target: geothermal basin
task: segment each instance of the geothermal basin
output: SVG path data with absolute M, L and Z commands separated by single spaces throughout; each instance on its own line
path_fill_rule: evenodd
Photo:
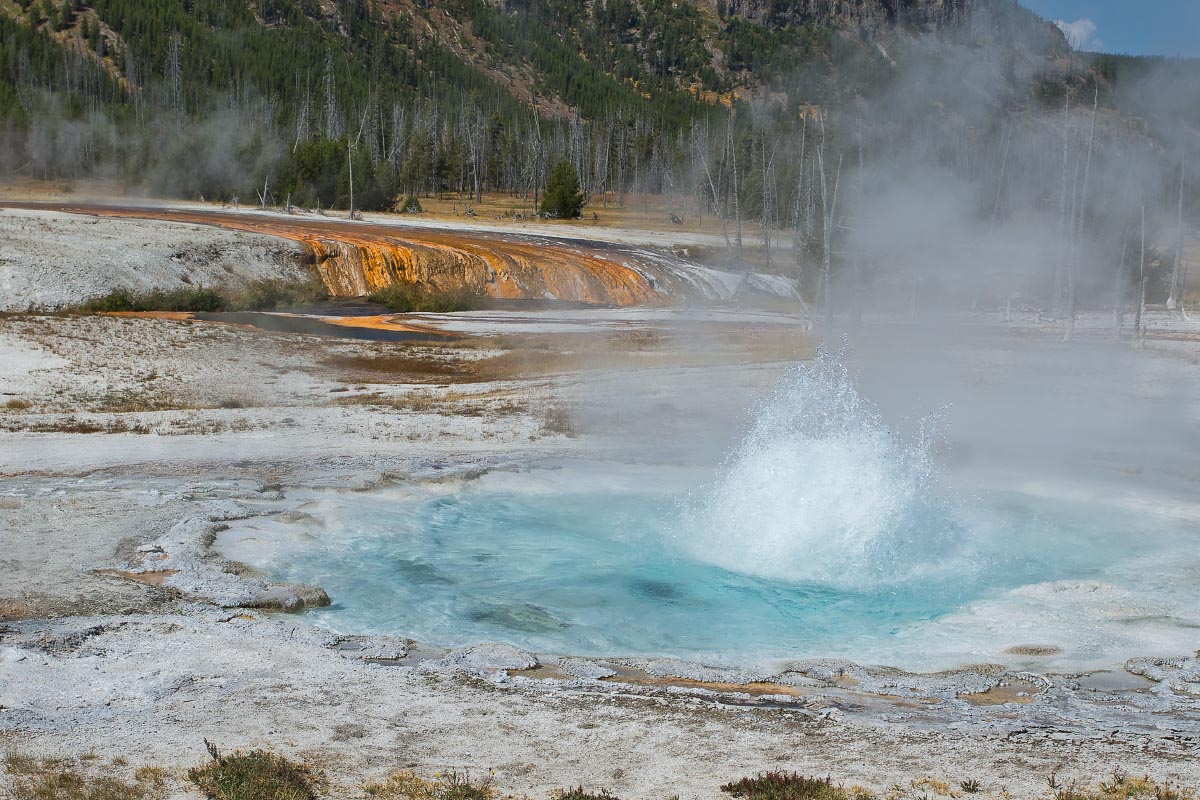
M 595 657 L 666 656 L 710 664 L 766 667 L 795 659 L 831 658 L 928 671 L 989 662 L 1040 670 L 1108 668 L 1136 656 L 1177 655 L 1195 650 L 1200 623 L 1200 505 L 1195 467 L 1197 370 L 1184 360 L 1105 345 L 1078 345 L 1069 351 L 1048 342 L 987 334 L 893 328 L 882 336 L 867 335 L 847 352 L 773 366 L 756 381 L 723 383 L 711 370 L 598 375 L 574 388 L 573 414 L 585 429 L 591 413 L 618 403 L 641 410 L 583 439 L 574 457 L 512 464 L 480 474 L 398 481 L 371 492 L 300 491 L 288 494 L 288 515 L 235 522 L 216 542 L 222 553 L 284 581 L 320 584 L 334 600 L 330 607 L 307 612 L 315 623 L 342 634 L 388 634 L 446 646 L 501 641 L 533 652 Z

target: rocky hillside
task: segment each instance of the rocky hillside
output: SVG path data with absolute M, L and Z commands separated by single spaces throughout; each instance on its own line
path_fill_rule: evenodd
M 695 105 L 726 103 L 809 71 L 828 72 L 829 80 L 811 82 L 809 101 L 836 90 L 855 90 L 858 77 L 845 65 L 893 37 L 953 29 L 957 35 L 998 39 L 1048 55 L 1068 49 L 1057 31 L 1011 0 L 473 0 L 65 0 L 0 0 L 0 114 L 10 118 L 29 108 L 29 94 L 46 84 L 114 100 L 133 93 L 152 94 L 172 107 L 196 111 L 214 90 L 263 93 L 289 107 L 309 103 L 328 129 L 354 124 L 352 107 L 380 94 L 460 97 L 472 95 L 535 108 L 544 116 L 566 118 L 577 112 L 591 118 L 615 109 L 634 109 L 679 121 L 694 113 Z

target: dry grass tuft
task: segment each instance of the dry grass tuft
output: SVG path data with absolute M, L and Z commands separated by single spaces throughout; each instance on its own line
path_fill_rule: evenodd
M 1085 786 L 1072 782 L 1066 785 L 1060 785 L 1053 774 L 1048 781 L 1050 786 L 1054 791 L 1053 800 L 1196 800 L 1196 792 L 1192 789 L 1169 783 L 1158 783 L 1147 776 L 1132 777 L 1117 768 L 1108 780 L 1100 782 L 1093 787 Z
M 426 382 L 447 383 L 471 380 L 469 373 L 461 366 L 445 360 L 432 358 L 426 352 L 410 350 L 400 354 L 378 355 L 338 355 L 327 360 L 326 364 L 334 369 L 348 371 L 351 378 L 363 378 L 366 383 L 419 383 Z M 347 382 L 359 382 L 354 379 Z
M 36 615 L 35 611 L 32 606 L 20 601 L 11 599 L 0 599 L 0 621 L 12 621 L 31 618 Z
M 6 402 L 4 407 L 9 410 L 16 411 L 22 411 L 30 409 L 33 405 L 33 402 L 18 398 L 12 398 Z
M 94 754 L 86 754 L 76 758 L 41 758 L 10 752 L 4 758 L 4 766 L 8 776 L 7 793 L 0 789 L 0 795 L 13 800 L 161 800 L 167 796 L 170 782 L 168 772 L 158 767 L 147 766 L 135 769 L 131 780 L 115 775 L 124 765 L 124 760 L 114 760 L 105 766 Z
M 392 773 L 384 781 L 368 783 L 363 788 L 368 796 L 380 800 L 496 800 L 497 794 L 489 779 L 474 782 L 468 774 L 455 772 L 439 773 L 432 779 L 424 779 L 408 769 Z
M 560 405 L 550 405 L 545 409 L 544 414 L 542 430 L 543 435 L 560 435 L 573 438 L 578 435 L 574 422 L 569 412 Z

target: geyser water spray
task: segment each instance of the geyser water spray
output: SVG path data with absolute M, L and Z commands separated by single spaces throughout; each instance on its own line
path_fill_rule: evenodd
M 947 504 L 935 492 L 929 449 L 929 421 L 915 439 L 904 439 L 884 424 L 876 407 L 860 395 L 840 355 L 821 351 L 813 363 L 797 366 L 758 408 L 750 431 L 724 462 L 715 481 L 685 500 L 676 542 L 690 555 L 732 571 L 777 580 L 862 589 L 931 574 L 958 555 L 962 535 Z

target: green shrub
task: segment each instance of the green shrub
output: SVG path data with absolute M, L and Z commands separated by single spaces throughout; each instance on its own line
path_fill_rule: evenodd
M 403 213 L 421 213 L 423 210 L 418 198 L 414 195 L 408 195 L 404 200 L 399 210 Z
M 325 300 L 329 297 L 327 289 L 319 279 L 314 278 L 304 283 L 291 282 L 279 279 L 263 279 L 252 282 L 241 288 L 229 290 L 224 293 L 225 310 L 269 311 L 283 308 L 307 305 Z
M 841 787 L 834 784 L 830 778 L 805 777 L 799 774 L 780 771 L 771 771 L 720 786 L 721 790 L 735 798 L 745 798 L 745 800 L 850 800 L 850 795 Z
M 104 295 L 85 301 L 77 310 L 95 313 L 166 311 L 175 312 L 264 311 L 309 304 L 327 299 L 329 294 L 319 279 L 314 278 L 306 282 L 299 283 L 276 279 L 262 279 L 240 287 L 216 290 L 199 287 L 187 287 L 171 290 L 157 290 L 137 295 L 124 288 L 115 289 Z
M 419 284 L 396 284 L 376 291 L 368 296 L 368 300 L 385 306 L 391 311 L 397 313 L 419 312 L 434 313 L 443 313 L 470 310 L 480 308 L 484 299 L 483 292 L 467 289 L 445 291 Z
M 321 778 L 307 766 L 292 761 L 281 755 L 263 750 L 237 751 L 222 755 L 210 744 L 209 751 L 214 757 L 204 765 L 188 770 L 188 777 L 209 800 L 316 800 L 316 790 Z
M 100 313 L 123 312 L 135 311 L 135 298 L 129 291 L 123 288 L 117 288 L 105 295 L 87 300 L 81 306 L 82 310 Z
M 225 301 L 218 292 L 202 287 L 186 287 L 173 290 L 157 290 L 143 294 L 135 295 L 126 289 L 118 288 L 104 295 L 85 302 L 82 306 L 82 310 L 94 312 L 135 312 L 152 311 L 205 312 L 222 310 Z

